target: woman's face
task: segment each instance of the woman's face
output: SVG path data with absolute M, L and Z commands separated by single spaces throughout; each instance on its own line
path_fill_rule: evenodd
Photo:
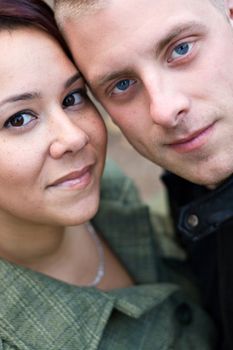
M 46 34 L 36 29 L 28 28 L 0 32 L 1 53 L 0 58 L 0 205 L 0 220 L 20 220 L 43 224 L 70 225 L 80 224 L 94 215 L 98 207 L 99 199 L 99 183 L 104 164 L 106 147 L 106 132 L 104 124 L 100 116 L 86 95 L 84 83 L 73 64 L 70 62 L 56 42 Z

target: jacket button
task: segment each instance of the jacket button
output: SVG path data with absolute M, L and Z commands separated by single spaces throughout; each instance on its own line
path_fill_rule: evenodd
M 187 224 L 192 228 L 193 228 L 197 227 L 199 223 L 199 219 L 197 215 L 193 214 L 192 214 L 188 216 L 187 220 Z
M 179 322 L 180 324 L 185 325 L 189 325 L 192 321 L 192 311 L 190 306 L 186 303 L 180 303 L 182 304 L 178 305 L 175 311 L 175 316 Z

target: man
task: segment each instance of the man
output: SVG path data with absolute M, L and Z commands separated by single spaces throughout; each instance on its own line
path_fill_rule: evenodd
M 144 156 L 176 175 L 169 173 L 163 178 L 169 189 L 172 210 L 178 233 L 190 251 L 191 261 L 203 289 L 203 298 L 208 310 L 223 329 L 222 349 L 233 349 L 233 234 L 233 66 L 232 62 L 233 54 L 233 0 L 99 0 L 57 0 L 57 17 L 75 59 L 97 99 L 101 102 L 132 145 Z

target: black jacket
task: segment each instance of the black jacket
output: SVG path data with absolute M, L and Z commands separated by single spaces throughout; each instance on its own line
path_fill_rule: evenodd
M 203 300 L 204 305 L 217 324 L 220 334 L 219 350 L 233 350 L 233 175 L 222 185 L 215 190 L 210 191 L 203 187 L 191 183 L 168 172 L 163 175 L 163 180 L 166 186 L 167 186 L 171 212 L 176 229 L 177 237 L 189 252 L 190 262 L 191 267 L 196 276 L 202 292 Z

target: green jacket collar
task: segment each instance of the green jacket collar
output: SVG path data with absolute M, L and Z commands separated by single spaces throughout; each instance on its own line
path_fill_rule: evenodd
M 43 341 L 43 350 L 60 349 L 86 349 L 93 350 L 97 348 L 106 325 L 114 308 L 130 317 L 137 318 L 147 311 L 159 305 L 173 293 L 177 290 L 177 286 L 166 284 L 139 286 L 116 290 L 107 293 L 99 291 L 93 288 L 81 288 L 64 283 L 35 272 L 14 265 L 0 260 L 1 279 L 5 281 L 0 286 L 0 302 L 1 308 L 0 312 L 1 332 L 0 337 L 12 344 L 17 345 L 22 349 L 29 350 L 39 350 Z

